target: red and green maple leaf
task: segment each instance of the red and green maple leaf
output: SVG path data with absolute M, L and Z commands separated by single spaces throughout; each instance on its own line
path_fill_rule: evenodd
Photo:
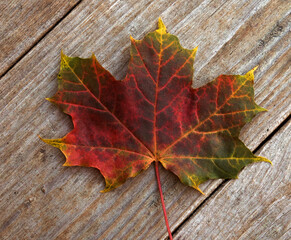
M 255 68 L 244 75 L 221 75 L 211 82 L 202 87 L 196 89 L 192 88 L 193 66 L 194 59 L 197 49 L 188 49 L 182 48 L 177 37 L 168 33 L 163 22 L 159 18 L 159 26 L 157 30 L 146 35 L 142 41 L 131 38 L 130 60 L 127 74 L 122 81 L 118 81 L 106 70 L 99 64 L 94 55 L 90 58 L 84 59 L 76 57 L 72 58 L 61 53 L 61 64 L 58 83 L 58 91 L 49 101 L 59 106 L 64 112 L 72 117 L 74 129 L 64 137 L 59 139 L 42 139 L 47 143 L 59 148 L 66 157 L 65 166 L 82 166 L 98 168 L 105 179 L 106 185 L 104 192 L 111 190 L 119 186 L 129 178 L 135 176 L 149 167 L 152 162 L 156 162 L 156 168 L 158 172 L 158 162 L 179 177 L 182 182 L 200 191 L 199 185 L 209 179 L 225 178 L 224 179 L 236 178 L 241 169 L 250 163 L 263 161 L 271 162 L 265 158 L 256 156 L 239 140 L 240 129 L 258 113 L 266 110 L 255 103 L 253 85 Z

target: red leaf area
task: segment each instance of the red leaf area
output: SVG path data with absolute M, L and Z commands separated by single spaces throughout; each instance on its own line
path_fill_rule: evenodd
M 253 76 L 254 69 L 243 75 L 222 75 L 206 85 L 197 89 L 192 89 L 193 66 L 194 58 L 197 48 L 191 50 L 182 48 L 177 37 L 168 33 L 161 19 L 157 30 L 146 35 L 143 40 L 135 40 L 131 38 L 130 60 L 127 75 L 122 81 L 118 81 L 106 70 L 99 64 L 94 55 L 86 60 L 77 57 L 71 58 L 61 53 L 61 66 L 58 78 L 58 92 L 49 101 L 59 106 L 64 112 L 72 117 L 74 129 L 64 137 L 59 139 L 42 139 L 46 142 L 60 149 L 66 156 L 65 166 L 82 166 L 98 168 L 105 179 L 106 187 L 104 191 L 108 191 L 121 185 L 127 178 L 136 176 L 143 170 L 147 169 L 152 162 L 158 161 L 167 169 L 176 174 L 183 183 L 200 191 L 198 185 L 209 179 L 224 178 L 236 178 L 240 170 L 248 164 L 259 161 L 270 161 L 262 157 L 255 156 L 238 138 L 240 129 L 258 113 L 265 110 L 254 103 Z

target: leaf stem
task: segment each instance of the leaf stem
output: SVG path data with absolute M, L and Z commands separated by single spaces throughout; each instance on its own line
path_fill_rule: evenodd
M 156 161 L 155 162 L 155 169 L 157 181 L 160 195 L 160 197 L 162 205 L 163 213 L 164 213 L 164 217 L 168 233 L 170 240 L 173 240 L 172 234 L 169 226 L 166 210 L 163 196 L 161 184 L 159 172 L 159 167 L 158 163 L 160 162 Z

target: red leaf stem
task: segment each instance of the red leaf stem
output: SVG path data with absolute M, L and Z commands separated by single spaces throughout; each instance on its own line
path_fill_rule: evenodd
M 155 161 L 155 169 L 156 175 L 159 191 L 161 201 L 162 205 L 162 207 L 164 215 L 165 222 L 167 229 L 170 240 L 173 240 L 172 234 L 169 226 L 166 210 L 163 196 L 161 184 L 160 178 L 159 171 L 158 161 Z

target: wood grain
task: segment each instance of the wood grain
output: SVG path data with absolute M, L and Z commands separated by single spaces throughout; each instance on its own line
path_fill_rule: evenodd
M 291 120 L 289 123 L 276 134 L 258 153 L 260 156 L 267 156 L 272 159 L 274 166 L 271 168 L 265 165 L 253 165 L 242 172 L 239 179 L 235 181 L 231 180 L 200 209 L 179 230 L 174 239 L 180 240 L 185 239 L 245 239 L 249 240 L 254 239 L 291 239 L 291 204 L 290 200 L 291 190 L 291 162 L 291 150 L 290 146 L 291 142 Z
M 138 39 L 156 28 L 158 16 L 162 17 L 169 31 L 179 37 L 183 46 L 189 48 L 199 45 L 195 66 L 196 70 L 194 86 L 199 86 L 206 83 L 221 73 L 245 73 L 256 65 L 260 66 L 256 73 L 255 87 L 256 101 L 264 107 L 268 108 L 270 112 L 260 114 L 253 122 L 244 128 L 241 139 L 253 150 L 291 113 L 291 101 L 288 88 L 290 80 L 290 14 L 287 1 L 259 0 L 247 1 L 209 1 L 205 0 L 187 1 L 145 1 L 133 0 L 129 1 L 87 1 L 80 4 L 0 80 L 1 90 L 0 154 L 1 158 L 0 205 L 0 238 L 5 239 L 21 238 L 28 239 L 158 239 L 167 237 L 153 168 L 128 181 L 121 187 L 104 195 L 98 192 L 104 188 L 104 181 L 96 169 L 73 167 L 68 168 L 61 166 L 65 159 L 59 151 L 41 142 L 37 136 L 49 138 L 63 137 L 72 127 L 70 119 L 54 106 L 43 100 L 55 93 L 57 86 L 56 78 L 59 66 L 60 50 L 71 56 L 89 57 L 93 51 L 98 60 L 120 80 L 125 74 L 129 57 L 129 34 Z M 204 196 L 192 189 L 181 184 L 175 176 L 161 168 L 161 177 L 171 228 L 176 229 L 222 181 L 207 181 L 201 188 L 207 194 Z M 261 163 L 268 168 L 267 164 Z
M 50 0 L 14 0 L 10 1 L 0 1 L 0 23 L 1 27 L 0 32 L 0 75 L 1 75 L 24 54 L 30 48 L 54 25 L 74 6 L 81 0 L 58 1 Z

